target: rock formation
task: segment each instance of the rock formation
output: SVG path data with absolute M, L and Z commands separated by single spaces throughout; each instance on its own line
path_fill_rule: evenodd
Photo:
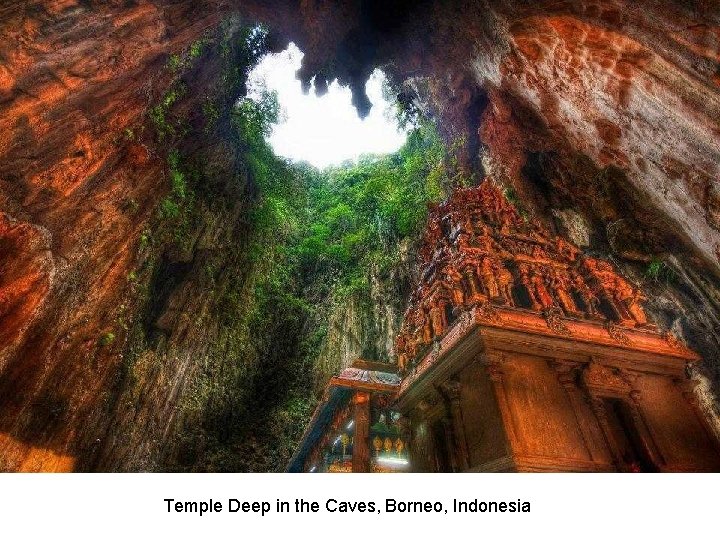
M 174 146 L 191 156 L 204 156 L 228 201 L 237 200 L 234 190 L 251 195 L 253 186 L 228 136 L 225 110 L 242 94 L 241 59 L 232 45 L 239 29 L 236 17 L 267 24 L 275 34 L 272 49 L 294 40 L 305 53 L 300 79 L 320 92 L 335 78 L 351 86 L 360 115 L 370 107 L 362 86 L 374 68 L 383 67 L 401 89 L 401 100 L 434 115 L 467 175 L 490 173 L 513 189 L 527 212 L 555 231 L 587 237 L 587 250 L 613 256 L 630 278 L 648 280 L 648 312 L 704 355 L 708 394 L 720 378 L 720 87 L 720 6 L 716 0 L 604 1 L 391 1 L 349 0 L 341 2 L 138 0 L 122 2 L 31 0 L 21 3 L 0 1 L 0 467 L 14 470 L 151 469 L 160 465 L 163 445 L 176 413 L 177 397 L 196 377 L 204 354 L 223 345 L 210 326 L 198 332 L 187 323 L 204 313 L 203 257 L 241 235 L 245 207 L 239 202 L 217 214 L 209 207 L 193 230 L 188 253 L 155 252 L 160 261 L 149 291 L 153 329 L 163 334 L 139 389 L 125 389 L 124 361 L 130 353 L 142 292 L 131 276 L 144 256 L 138 250 L 156 230 L 156 208 L 170 190 L 168 156 Z M 217 128 L 206 129 L 208 97 L 220 112 Z M 658 267 L 674 269 L 672 281 L 657 280 Z

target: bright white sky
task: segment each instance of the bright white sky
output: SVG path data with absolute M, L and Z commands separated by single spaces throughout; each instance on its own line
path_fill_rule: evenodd
M 349 88 L 339 86 L 336 81 L 329 85 L 329 92 L 319 99 L 312 88 L 308 96 L 302 93 L 300 81 L 295 78 L 295 73 L 300 67 L 303 54 L 293 43 L 286 50 L 280 53 L 266 56 L 251 73 L 249 79 L 249 96 L 259 92 L 264 88 L 277 91 L 283 119 L 274 129 L 268 140 L 277 154 L 298 161 L 306 161 L 319 168 L 340 163 L 348 159 L 355 160 L 362 154 L 374 153 L 381 154 L 396 151 L 405 142 L 406 132 L 399 129 L 388 110 L 391 106 L 382 96 L 382 83 L 384 76 L 380 71 L 374 72 L 366 86 L 368 96 L 373 105 L 370 114 L 361 121 L 351 103 L 351 93 Z

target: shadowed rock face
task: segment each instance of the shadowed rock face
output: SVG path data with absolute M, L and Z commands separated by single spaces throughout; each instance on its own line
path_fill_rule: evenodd
M 444 1 L 245 2 L 219 1 L 31 1 L 22 3 L 0 0 L 0 466 L 10 469 L 152 468 L 113 447 L 137 443 L 137 439 L 106 441 L 108 426 L 121 430 L 150 407 L 159 409 L 143 436 L 150 447 L 167 440 L 175 395 L 194 371 L 184 363 L 166 385 L 152 387 L 152 398 L 128 397 L 140 413 L 119 415 L 112 402 L 123 357 L 124 332 L 116 329 L 119 315 L 133 310 L 134 292 L 128 283 L 142 233 L 148 227 L 157 204 L 167 192 L 166 143 L 153 136 L 147 112 L 162 99 L 172 82 L 167 59 L 204 35 L 212 35 L 231 14 L 267 23 L 277 34 L 277 47 L 293 39 L 306 54 L 298 77 L 321 92 L 335 78 L 351 86 L 360 115 L 369 109 L 363 83 L 375 67 L 383 67 L 438 123 L 449 141 L 459 140 L 461 165 L 479 177 L 481 168 L 514 187 L 527 209 L 551 226 L 570 234 L 567 216 L 572 210 L 585 225 L 590 249 L 616 257 L 631 277 L 642 278 L 644 264 L 663 255 L 679 277 L 673 285 L 649 284 L 655 316 L 706 355 L 706 371 L 717 381 L 719 368 L 720 176 L 720 5 L 715 1 Z M 221 82 L 220 49 L 212 49 L 186 82 L 184 106 L 192 128 L 192 113 Z M 175 349 L 206 339 L 206 335 L 178 332 L 172 337 Z M 198 311 L 197 302 L 181 302 L 164 291 L 178 321 L 184 310 Z M 185 289 L 194 272 L 186 269 L 172 281 L 174 289 Z M 222 145 L 222 132 L 204 134 L 204 146 Z M 243 92 L 240 87 L 224 97 L 227 104 Z M 172 261 L 169 268 L 179 268 L 188 261 Z

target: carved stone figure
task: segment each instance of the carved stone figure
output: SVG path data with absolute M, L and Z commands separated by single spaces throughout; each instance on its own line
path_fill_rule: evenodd
M 547 289 L 544 277 L 541 272 L 534 268 L 530 276 L 530 281 L 534 291 L 535 297 L 542 307 L 543 309 L 547 309 L 553 306 L 555 302 L 552 296 Z
M 497 263 L 496 268 L 495 268 L 499 290 L 500 296 L 504 303 L 511 305 L 513 304 L 512 287 L 514 278 L 511 272 L 501 263 Z
M 569 279 L 559 271 L 555 270 L 551 275 L 550 280 L 550 286 L 555 297 L 560 305 L 567 315 L 576 316 L 580 314 L 580 313 L 569 291 L 570 287 Z
M 464 268 L 463 275 L 469 292 L 468 297 L 468 302 L 476 302 L 485 299 L 485 297 L 481 292 L 478 283 L 477 279 L 476 274 L 472 265 L 466 265 Z
M 451 288 L 453 300 L 453 304 L 456 306 L 462 306 L 465 302 L 465 292 L 463 286 L 463 277 L 453 265 L 449 265 L 444 270 L 448 282 Z
M 572 283 L 574 291 L 581 297 L 586 307 L 588 315 L 592 317 L 596 317 L 599 303 L 599 299 L 592 290 L 585 282 L 581 275 L 575 275 Z
M 615 286 L 615 299 L 620 306 L 622 313 L 633 320 L 637 325 L 642 326 L 647 325 L 648 321 L 643 309 L 639 304 L 640 300 L 644 299 L 639 289 L 635 289 L 624 279 L 618 277 Z
M 424 309 L 420 309 L 419 311 L 421 319 L 422 337 L 422 343 L 425 345 L 432 343 L 432 330 L 431 319 L 426 314 Z
M 648 321 L 643 309 L 640 304 L 641 301 L 646 299 L 639 289 L 636 289 L 632 297 L 626 300 L 626 305 L 628 310 L 639 326 L 644 326 L 648 325 Z
M 533 283 L 531 279 L 530 272 L 527 266 L 523 264 L 519 266 L 519 274 L 520 282 L 523 286 L 528 294 L 531 304 L 532 309 L 536 310 L 540 310 L 542 306 L 537 296 L 535 288 Z
M 500 297 L 500 291 L 495 276 L 495 266 L 492 259 L 488 257 L 484 257 L 478 269 L 478 275 L 480 279 L 488 298 L 493 299 Z
M 443 335 L 447 325 L 445 315 L 445 303 L 439 299 L 435 299 L 435 301 L 430 305 L 429 316 L 432 326 L 432 330 L 434 337 L 439 337 Z

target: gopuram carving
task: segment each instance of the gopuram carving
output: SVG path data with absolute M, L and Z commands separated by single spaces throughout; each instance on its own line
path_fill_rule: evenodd
M 720 471 L 720 445 L 687 380 L 687 369 L 701 358 L 670 334 L 658 332 L 643 313 L 641 292 L 616 272 L 609 263 L 583 255 L 575 246 L 521 217 L 495 184 L 487 180 L 479 187 L 456 191 L 447 202 L 432 208 L 419 254 L 420 275 L 396 343 L 399 374 L 388 365 L 358 361 L 331 381 L 328 396 L 318 407 L 290 470 L 322 471 L 395 472 L 591 471 L 595 472 Z
M 560 334 L 568 332 L 561 317 L 596 321 L 607 326 L 616 340 L 623 336 L 620 327 L 652 328 L 641 305 L 644 298 L 640 290 L 617 273 L 609 263 L 583 255 L 578 248 L 534 222 L 524 219 L 493 182 L 487 179 L 478 187 L 457 190 L 444 202 L 431 208 L 426 231 L 419 250 L 420 282 L 413 292 L 396 344 L 399 368 L 402 373 L 437 340 L 441 338 L 461 313 L 476 306 L 483 313 L 492 313 L 494 306 L 533 311 L 543 315 L 552 329 Z

